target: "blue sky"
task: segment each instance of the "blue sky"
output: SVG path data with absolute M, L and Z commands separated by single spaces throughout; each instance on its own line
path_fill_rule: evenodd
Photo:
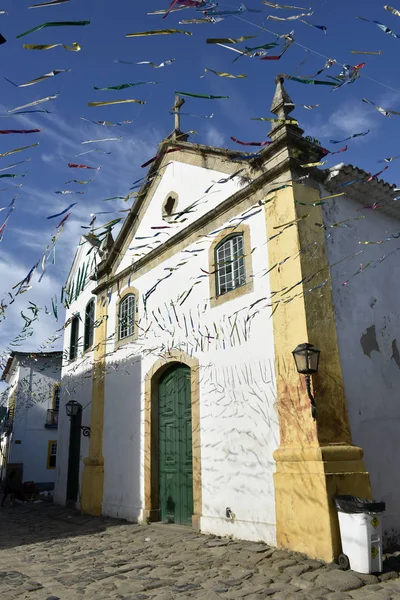
M 355 83 L 333 92 L 327 87 L 287 82 L 286 87 L 295 104 L 320 104 L 313 112 L 299 107 L 294 112 L 306 134 L 318 137 L 324 146 L 334 150 L 328 139 L 341 139 L 370 128 L 369 136 L 351 140 L 347 153 L 331 157 L 327 166 L 342 162 L 351 163 L 374 173 L 384 166 L 376 161 L 399 153 L 400 115 L 389 119 L 362 101 L 363 96 L 385 108 L 400 110 L 400 84 L 397 59 L 400 47 L 400 39 L 387 35 L 374 24 L 358 20 L 357 16 L 379 21 L 400 34 L 400 19 L 383 9 L 383 2 L 368 0 L 360 3 L 337 0 L 314 0 L 308 22 L 328 27 L 326 33 L 296 21 L 278 22 L 266 19 L 269 14 L 284 17 L 310 11 L 278 10 L 265 6 L 258 0 L 248 0 L 247 6 L 262 13 L 245 12 L 238 17 L 228 17 L 218 24 L 180 25 L 179 21 L 203 16 L 192 8 L 171 14 L 165 20 L 158 16 L 148 16 L 147 12 L 167 8 L 169 0 L 130 1 L 73 0 L 59 6 L 31 9 L 26 7 L 37 2 L 3 0 L 0 9 L 9 13 L 0 17 L 0 32 L 8 41 L 0 47 L 0 115 L 15 107 L 60 92 L 58 99 L 38 107 L 50 110 L 51 114 L 39 113 L 0 119 L 0 129 L 46 128 L 41 134 L 17 135 L 0 135 L 0 153 L 38 142 L 38 147 L 0 159 L 0 169 L 28 158 L 32 159 L 4 173 L 27 173 L 24 178 L 0 179 L 0 190 L 22 182 L 21 189 L 0 192 L 0 207 L 6 206 L 17 192 L 16 207 L 8 222 L 0 248 L 0 299 L 24 277 L 43 252 L 59 219 L 47 220 L 48 216 L 61 211 L 74 201 L 78 202 L 57 244 L 56 264 L 50 266 L 41 283 L 35 277 L 30 291 L 20 296 L 6 311 L 7 318 L 0 323 L 0 353 L 24 326 L 20 315 L 30 300 L 42 308 L 51 306 L 51 296 L 59 296 L 84 225 L 90 221 L 90 214 L 105 211 L 115 212 L 97 217 L 97 224 L 122 215 L 117 211 L 130 207 L 122 202 L 103 202 L 104 198 L 126 195 L 133 181 L 146 174 L 140 165 L 155 154 L 157 144 L 173 129 L 173 117 L 169 115 L 176 91 L 229 96 L 228 100 L 187 99 L 183 111 L 199 115 L 215 114 L 212 120 L 183 116 L 182 130 L 197 130 L 200 134 L 190 137 L 193 142 L 243 149 L 230 141 L 230 135 L 245 141 L 264 141 L 270 124 L 251 121 L 251 117 L 272 116 L 269 111 L 274 91 L 274 78 L 280 72 L 311 77 L 323 66 L 327 57 L 336 59 L 338 64 L 320 75 L 318 79 L 339 74 L 342 64 L 367 63 Z M 280 61 L 261 61 L 257 58 L 244 57 L 233 63 L 236 54 L 218 46 L 206 44 L 206 38 L 257 35 L 247 45 L 256 46 L 274 41 L 275 37 L 261 28 L 283 35 L 293 30 L 295 42 Z M 29 350 L 36 348 L 64 323 L 61 314 L 59 322 L 42 310 L 33 335 L 23 346 L 14 349 Z M 47 21 L 89 20 L 91 26 L 47 28 L 17 40 L 16 35 Z M 191 31 L 193 36 L 173 35 L 126 38 L 127 33 L 166 28 L 177 28 Z M 69 52 L 61 48 L 44 51 L 24 50 L 23 44 L 42 44 L 79 42 L 82 52 Z M 88 102 L 121 99 L 135 98 L 146 101 L 144 106 L 132 104 L 89 109 Z M 25 88 L 13 87 L 4 77 L 20 85 L 55 69 L 72 69 L 47 81 Z M 159 85 L 145 85 L 121 91 L 94 91 L 93 86 L 103 87 L 139 81 L 159 81 Z M 156 70 L 149 66 L 116 64 L 115 60 L 161 62 L 172 58 L 176 61 L 170 66 Z M 247 75 L 248 79 L 224 79 L 209 72 L 202 78 L 205 68 Z M 133 119 L 133 124 L 118 127 L 100 127 L 79 118 L 116 122 Z M 84 140 L 120 136 L 123 141 L 81 145 Z M 100 171 L 68 169 L 68 162 L 102 167 Z M 384 174 L 390 183 L 398 181 L 398 161 Z M 218 10 L 233 10 L 240 5 L 239 1 L 219 4 Z M 54 191 L 67 189 L 86 192 L 81 195 L 57 195 Z M 383 52 L 378 56 L 352 55 L 351 50 Z M 94 181 L 87 185 L 65 184 L 70 179 L 90 180 Z M 75 154 L 98 148 L 111 154 L 91 153 L 80 157 Z M 295 4 L 309 8 L 299 0 Z

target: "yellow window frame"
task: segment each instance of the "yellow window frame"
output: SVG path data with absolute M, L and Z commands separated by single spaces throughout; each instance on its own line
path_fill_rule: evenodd
M 54 454 L 51 454 L 52 447 L 55 443 L 56 447 L 56 453 L 57 451 L 57 440 L 50 440 L 48 441 L 47 460 L 47 469 L 54 469 L 56 468 L 56 464 L 55 466 L 50 466 L 50 460 L 51 456 L 54 456 Z

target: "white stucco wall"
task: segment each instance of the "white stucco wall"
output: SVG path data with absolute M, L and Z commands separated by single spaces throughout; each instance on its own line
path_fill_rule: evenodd
M 210 309 L 209 277 L 203 271 L 210 271 L 208 252 L 213 237 L 202 238 L 137 279 L 131 278 L 131 284 L 140 292 L 139 315 L 140 336 L 137 341 L 128 344 L 111 355 L 115 347 L 115 321 L 117 294 L 112 295 L 108 309 L 108 342 L 107 352 L 110 356 L 106 373 L 105 413 L 103 443 L 105 470 L 103 512 L 111 516 L 120 516 L 133 520 L 138 516 L 138 501 L 143 508 L 144 414 L 144 376 L 167 350 L 181 350 L 199 360 L 200 392 L 202 492 L 202 531 L 275 543 L 275 507 L 273 477 L 275 466 L 272 454 L 279 444 L 272 323 L 270 308 L 258 312 L 266 301 L 249 310 L 252 303 L 270 294 L 268 277 L 259 277 L 268 267 L 265 216 L 263 211 L 245 222 L 250 228 L 254 291 Z M 157 287 L 147 300 L 147 316 L 144 310 L 143 295 L 173 267 L 186 261 L 183 265 Z M 192 292 L 183 303 L 177 302 L 177 296 L 190 289 L 195 282 Z M 233 522 L 227 519 L 224 512 L 228 506 L 236 516 Z M 137 458 L 140 422 L 140 464 Z M 115 369 L 117 362 L 126 374 L 119 374 Z M 140 499 L 137 485 L 140 480 Z
M 131 265 L 137 258 L 146 254 L 164 242 L 172 235 L 183 229 L 219 204 L 244 186 L 239 175 L 226 183 L 212 183 L 230 177 L 226 173 L 173 161 L 168 161 L 166 156 L 165 162 L 171 162 L 162 172 L 162 178 L 154 184 L 155 189 L 154 194 L 135 235 L 135 239 L 132 243 L 127 253 L 122 259 L 116 271 L 118 273 Z M 162 217 L 162 207 L 171 192 L 177 194 L 178 198 L 174 213 L 179 212 L 195 204 L 193 209 L 177 219 L 166 222 Z M 154 227 L 167 225 L 169 223 L 170 229 L 164 230 L 155 230 Z M 243 170 L 243 166 L 238 164 L 237 171 Z M 206 191 L 213 185 L 211 190 L 207 194 Z
M 52 408 L 52 402 L 54 387 L 60 380 L 60 373 L 61 359 L 43 356 L 35 358 L 18 357 L 19 365 L 15 375 L 9 381 L 11 394 L 15 391 L 16 396 L 15 413 L 10 449 L 9 462 L 14 463 L 23 463 L 23 481 L 33 481 L 37 483 L 52 483 L 55 479 L 55 469 L 47 469 L 48 441 L 57 441 L 57 429 L 45 429 L 47 410 Z
M 94 298 L 92 291 L 96 284 L 88 276 L 85 285 L 78 298 L 74 299 L 66 310 L 66 323 L 71 317 L 79 314 L 81 318 L 79 325 L 78 357 L 70 362 L 69 355 L 71 332 L 71 325 L 66 326 L 64 336 L 60 407 L 58 432 L 57 464 L 54 497 L 55 503 L 64 505 L 66 501 L 68 470 L 70 420 L 66 413 L 65 404 L 71 400 L 79 402 L 82 406 L 82 426 L 90 427 L 90 423 L 92 392 L 92 376 L 93 350 L 83 351 L 85 316 L 85 310 L 88 302 Z M 88 259 L 89 244 L 86 242 L 79 245 L 67 283 L 76 279 L 78 271 Z M 88 456 L 90 439 L 82 434 L 81 438 L 80 453 L 78 507 L 80 503 L 80 495 L 83 467 L 83 459 Z M 95 254 L 91 253 L 91 260 L 98 260 Z
M 400 385 L 400 313 L 399 308 L 400 286 L 400 273 L 399 252 L 387 256 L 400 247 L 396 239 L 380 244 L 365 245 L 358 243 L 364 241 L 379 241 L 399 232 L 400 221 L 386 216 L 379 210 L 360 210 L 361 205 L 345 196 L 323 205 L 324 223 L 328 225 L 361 216 L 366 218 L 347 223 L 345 228 L 330 228 L 326 230 L 328 254 L 330 265 L 349 255 L 353 257 L 332 268 L 332 281 L 337 330 L 343 377 L 348 407 L 353 443 L 363 448 L 366 467 L 370 474 L 373 493 L 376 498 L 386 502 L 386 513 L 384 519 L 384 531 L 387 544 L 400 539 L 400 473 L 398 467 L 400 455 L 399 445 L 400 411 L 399 393 Z M 361 264 L 365 270 L 352 278 L 360 269 Z

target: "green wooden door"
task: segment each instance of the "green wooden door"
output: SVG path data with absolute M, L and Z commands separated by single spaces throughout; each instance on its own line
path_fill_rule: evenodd
M 184 524 L 191 524 L 191 519 L 193 512 L 193 482 L 192 459 L 192 427 L 191 404 L 190 368 L 180 364 L 169 369 L 161 378 L 159 384 L 159 491 L 161 520 L 169 522 Z

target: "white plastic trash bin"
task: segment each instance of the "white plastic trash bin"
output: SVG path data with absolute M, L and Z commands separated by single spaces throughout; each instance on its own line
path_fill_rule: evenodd
M 382 571 L 382 516 L 385 509 L 385 503 L 349 496 L 336 496 L 335 501 L 338 514 L 343 553 L 339 558 L 339 564 L 345 568 L 349 567 L 354 571 L 367 574 Z

